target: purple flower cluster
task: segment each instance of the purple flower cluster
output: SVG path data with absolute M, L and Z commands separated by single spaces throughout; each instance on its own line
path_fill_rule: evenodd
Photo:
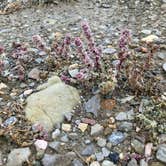
M 131 35 L 129 30 L 126 30 L 122 31 L 119 41 L 119 47 L 120 51 L 118 55 L 119 59 L 119 65 L 118 63 L 117 67 L 119 71 L 121 67 L 123 62 L 124 62 L 129 55 L 128 49 L 128 45 L 130 41 Z
M 93 55 L 95 55 L 90 57 L 93 59 L 94 59 L 94 64 L 96 68 L 99 68 L 100 66 L 100 61 L 102 52 L 100 48 L 96 47 L 95 44 L 94 39 L 93 39 L 91 30 L 87 22 L 83 22 L 82 24 L 82 28 L 85 36 L 88 42 L 88 51 Z
M 14 49 L 11 54 L 12 57 L 16 59 L 20 59 L 21 61 L 21 59 L 25 61 L 26 61 L 27 48 L 24 44 L 13 42 L 12 46 Z
M 45 50 L 46 46 L 46 44 L 41 37 L 42 36 L 36 35 L 35 34 L 32 38 L 33 43 L 35 44 L 37 48 L 41 50 Z
M 87 51 L 84 50 L 83 43 L 79 37 L 78 37 L 76 38 L 75 39 L 75 44 L 77 47 L 78 52 L 81 57 L 82 62 L 89 67 L 92 68 L 94 67 L 94 63 L 90 57 L 90 56 Z
M 72 40 L 70 35 L 68 33 L 65 37 L 65 38 L 60 48 L 58 46 L 57 49 L 57 54 L 65 57 L 69 57 L 70 48 L 71 42 Z
M 64 74 L 61 75 L 61 80 L 65 82 L 66 83 L 70 83 L 71 82 L 71 78 L 67 76 Z
M 137 160 L 138 161 L 144 158 L 145 158 L 145 156 L 135 153 L 131 153 L 133 154 L 127 154 L 124 159 L 125 160 L 127 161 L 133 158 Z
M 88 69 L 86 68 L 83 69 L 82 68 L 76 76 L 77 80 L 81 80 L 79 81 L 84 80 L 88 77 Z
M 87 22 L 83 22 L 82 25 L 82 27 L 83 31 L 88 43 L 88 48 L 86 51 L 85 49 L 83 45 L 83 44 L 82 40 L 78 37 L 75 38 L 75 44 L 77 48 L 77 50 L 79 54 L 81 57 L 82 62 L 92 69 L 95 67 L 97 68 L 95 69 L 99 69 L 100 67 L 100 63 L 102 51 L 97 47 L 95 45 L 94 39 L 93 39 L 91 30 Z
M 131 36 L 130 31 L 126 29 L 127 30 L 122 31 L 119 41 L 119 46 L 120 50 L 124 52 L 125 51 L 127 50 L 127 47 L 129 43 Z
M 86 22 L 82 22 L 82 28 L 84 32 L 84 34 L 88 41 L 92 41 L 90 42 L 94 44 L 93 37 L 92 39 L 92 34 L 89 24 Z
M 48 140 L 48 133 L 41 124 L 37 124 L 33 125 L 33 130 L 34 132 L 40 134 L 36 136 L 38 137 L 36 138 L 41 139 Z
M 67 34 L 64 40 L 64 44 L 69 46 L 71 43 L 71 36 L 68 34 Z
M 68 34 L 67 34 L 64 39 L 61 45 L 55 40 L 53 44 L 53 50 L 55 51 L 56 55 L 63 57 L 69 57 L 70 48 L 71 42 L 72 44 L 72 39 L 70 35 Z

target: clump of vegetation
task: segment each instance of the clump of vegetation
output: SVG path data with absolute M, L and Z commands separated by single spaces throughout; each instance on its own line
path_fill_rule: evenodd
M 4 77 L 12 81 L 17 79 L 21 81 L 26 81 L 29 70 L 37 65 L 43 69 L 50 72 L 56 72 L 65 83 L 76 86 L 84 91 L 89 95 L 92 91 L 96 93 L 100 92 L 105 97 L 113 92 L 118 86 L 122 89 L 122 84 L 127 83 L 127 88 L 130 88 L 134 91 L 142 94 L 147 93 L 154 83 L 155 85 L 157 81 L 151 81 L 154 77 L 148 76 L 149 72 L 153 66 L 153 61 L 154 55 L 159 46 L 151 43 L 144 43 L 144 48 L 140 45 L 134 50 L 129 48 L 132 42 L 131 37 L 131 33 L 127 30 L 122 31 L 118 44 L 119 50 L 116 66 L 112 64 L 112 56 L 105 56 L 100 46 L 95 41 L 94 35 L 87 22 L 82 22 L 82 31 L 83 35 L 75 37 L 73 37 L 69 34 L 60 39 L 55 34 L 53 41 L 47 44 L 44 39 L 39 35 L 34 35 L 32 38 L 32 43 L 30 44 L 18 42 L 13 42 L 8 54 L 4 47 L 0 46 L 0 77 Z M 163 110 L 165 109 L 165 104 L 160 101 L 152 104 L 150 107 L 146 107 L 144 112 L 138 113 L 136 117 L 136 123 L 141 129 L 148 130 L 153 140 L 157 133 L 164 133 L 166 128 L 165 123 L 166 115 Z M 40 126 L 36 126 L 36 137 L 46 137 L 47 135 Z M 42 59 L 42 63 L 35 63 L 37 59 Z M 16 132 L 15 136 L 20 136 L 13 127 L 13 132 Z M 9 61 L 9 66 L 6 66 L 6 60 Z M 8 135 L 8 131 L 3 131 Z M 13 137 L 13 141 L 14 140 L 18 137 Z M 152 84 L 148 84 L 150 80 Z M 18 141 L 22 142 L 25 140 L 20 140 Z M 32 138 L 33 133 L 30 133 Z M 123 80 L 124 76 L 126 80 Z
M 117 64 L 117 68 L 119 72 L 119 75 L 127 77 L 126 78 L 128 83 L 132 90 L 133 90 L 137 93 L 147 92 L 151 91 L 153 85 L 152 84 L 153 81 L 151 80 L 154 78 L 147 77 L 148 72 L 151 68 L 153 65 L 153 59 L 154 55 L 158 48 L 159 47 L 155 44 L 151 43 L 144 43 L 144 47 L 136 48 L 138 49 L 130 51 L 129 47 L 130 47 L 131 40 L 131 36 L 129 31 L 128 30 L 124 30 L 121 34 L 119 41 L 119 54 L 118 52 L 119 63 Z M 141 56 L 138 55 L 140 51 L 142 53 Z M 143 56 L 143 60 L 142 58 Z
M 117 78 L 119 81 L 120 78 L 125 77 L 131 89 L 138 93 L 139 92 L 145 92 L 149 91 L 152 86 L 152 78 L 149 79 L 148 74 L 147 74 L 152 65 L 154 53 L 157 51 L 158 46 L 151 43 L 144 44 L 144 48 L 143 55 L 141 53 L 142 59 L 139 55 L 138 49 L 134 50 L 130 50 L 131 34 L 129 30 L 125 30 L 121 33 L 118 45 L 119 49 L 118 56 L 118 62 L 114 68 L 111 62 L 111 57 L 110 55 L 109 60 L 105 60 L 101 47 L 96 44 L 93 34 L 88 23 L 84 21 L 82 23 L 82 27 L 83 37 L 73 37 L 68 33 L 61 41 L 55 37 L 51 44 L 46 43 L 39 34 L 32 37 L 32 41 L 38 51 L 37 55 L 32 54 L 30 50 L 30 45 L 23 43 L 18 43 L 14 42 L 12 48 L 11 52 L 9 53 L 8 58 L 12 58 L 12 60 L 9 78 L 17 78 L 20 80 L 25 80 L 26 76 L 26 72 L 28 64 L 38 56 L 44 59 L 44 61 L 49 70 L 53 71 L 57 70 L 62 80 L 67 83 L 74 84 L 85 87 L 87 89 L 92 90 L 93 87 L 97 87 L 101 93 L 105 95 L 114 90 L 117 84 Z M 2 59 L 0 62 L 0 67 L 1 75 L 4 69 L 4 64 Z M 1 55 L 4 51 L 4 48 L 1 46 L 0 51 Z M 63 65 L 65 68 L 61 69 Z
M 141 129 L 148 130 L 150 139 L 157 141 L 158 132 L 160 134 L 161 134 L 166 132 L 166 122 L 165 124 L 166 114 L 165 110 L 166 108 L 166 104 L 162 101 L 154 99 L 152 100 L 150 100 L 149 104 L 145 105 L 143 109 L 145 111 L 137 113 L 136 120 L 137 124 Z
M 47 45 L 39 35 L 37 35 L 33 36 L 33 42 L 40 51 L 44 51 L 47 55 L 48 53 L 47 61 L 47 65 L 51 65 L 55 67 L 58 66 L 62 66 L 62 61 L 64 60 L 65 61 L 65 65 L 69 66 L 63 70 L 61 69 L 60 75 L 62 80 L 67 83 L 81 85 L 90 90 L 95 86 L 99 88 L 101 92 L 101 93 L 105 94 L 114 89 L 116 84 L 116 78 L 114 72 L 111 67 L 111 63 L 109 66 L 104 63 L 103 59 L 102 50 L 95 42 L 94 37 L 93 39 L 93 34 L 87 22 L 83 22 L 82 24 L 82 28 L 85 39 L 80 37 L 73 37 L 69 34 L 66 35 L 64 39 L 60 41 L 58 40 L 57 40 L 56 36 L 50 47 L 47 46 Z M 74 64 L 73 62 L 74 59 Z

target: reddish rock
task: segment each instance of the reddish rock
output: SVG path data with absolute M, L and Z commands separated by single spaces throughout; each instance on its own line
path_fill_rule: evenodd
M 87 124 L 94 125 L 96 122 L 94 119 L 84 118 L 81 119 L 82 122 Z
M 101 108 L 104 110 L 110 110 L 110 111 L 115 107 L 116 103 L 116 101 L 112 99 L 105 99 L 107 100 L 103 100 L 101 103 Z

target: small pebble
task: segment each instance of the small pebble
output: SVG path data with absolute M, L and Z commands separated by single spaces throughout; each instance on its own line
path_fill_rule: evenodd
M 56 155 L 46 154 L 44 154 L 44 156 L 42 160 L 41 161 L 43 165 L 44 166 L 54 166 L 56 163 L 56 158 L 57 160 Z
M 140 166 L 148 166 L 148 163 L 143 159 L 141 159 L 140 162 Z
M 97 145 L 100 147 L 104 147 L 106 144 L 106 139 L 100 138 L 97 140 Z
M 27 89 L 29 90 L 24 91 L 23 95 L 24 93 L 24 97 L 25 96 L 31 95 L 30 94 L 34 91 L 31 89 Z
M 80 136 L 76 133 L 69 133 L 68 136 L 71 140 L 77 140 L 79 137 Z
M 78 126 L 78 127 L 82 132 L 86 132 L 84 131 L 87 130 L 88 124 L 84 123 L 80 123 Z
M 40 70 L 37 68 L 33 68 L 28 74 L 28 78 L 36 80 L 39 80 L 40 78 Z
M 145 146 L 145 157 L 150 157 L 152 153 L 153 143 L 147 143 Z
M 89 144 L 91 145 L 87 145 L 86 148 L 80 153 L 84 156 L 89 156 L 95 153 L 95 148 L 93 144 Z
M 85 139 L 85 144 L 90 144 L 91 142 L 91 140 L 87 139 L 86 141 Z
M 115 164 L 117 164 L 119 161 L 119 153 L 115 152 L 111 152 L 109 156 L 110 160 Z
M 122 142 L 124 141 L 125 137 L 125 136 L 122 132 L 117 131 L 113 132 L 109 137 L 108 135 L 108 141 L 112 143 L 112 145 L 117 145 Z
M 100 166 L 100 163 L 97 161 L 95 161 L 91 163 L 90 166 Z
M 158 149 L 156 154 L 156 158 L 160 161 L 164 163 L 166 163 L 166 144 L 161 144 Z
M 63 135 L 65 136 L 62 136 L 60 140 L 63 142 L 68 142 L 69 140 L 68 136 L 67 135 Z
M 53 131 L 52 134 L 52 139 L 56 139 L 59 135 L 60 136 L 61 133 L 59 129 L 55 129 L 54 133 Z
M 62 130 L 67 132 L 71 131 L 71 124 L 64 124 L 63 122 L 62 126 Z
M 135 151 L 136 152 L 140 154 L 143 154 L 144 152 L 144 144 L 138 140 L 137 139 L 133 139 L 131 142 L 131 145 Z
M 102 163 L 102 166 L 115 166 L 114 163 L 108 160 L 104 160 Z
M 70 122 L 72 118 L 73 114 L 70 112 L 67 113 L 66 112 L 64 116 L 67 121 Z
M 136 159 L 132 158 L 127 165 L 128 166 L 138 166 Z
M 103 53 L 106 54 L 111 55 L 117 52 L 116 49 L 112 48 L 107 48 L 103 50 Z
M 49 143 L 44 140 L 38 140 L 40 139 L 36 140 L 34 144 L 36 148 L 37 151 L 42 150 L 46 150 L 48 144 Z
M 163 69 L 166 73 L 166 63 L 164 63 L 163 65 Z
M 133 124 L 129 122 L 125 122 L 127 121 L 120 123 L 119 128 L 120 131 L 127 132 L 132 131 L 133 127 Z
M 106 146 L 110 151 L 112 148 L 113 144 L 110 142 L 109 141 L 106 145 Z
M 108 157 L 110 153 L 110 152 L 107 148 L 103 147 L 102 150 L 103 155 L 104 157 Z
M 150 35 L 146 37 L 141 39 L 141 41 L 146 42 L 148 43 L 153 42 L 159 39 L 158 36 L 154 35 Z
M 49 143 L 49 147 L 50 147 L 55 150 L 58 151 L 59 145 L 60 147 L 60 142 L 56 141 L 51 142 Z
M 99 153 L 95 153 L 95 154 L 97 161 L 101 161 L 104 160 L 104 156 L 102 152 L 97 152 Z
M 3 126 L 7 127 L 11 125 L 13 125 L 17 122 L 17 118 L 14 116 L 9 117 L 11 118 L 6 119 L 4 123 L 3 122 Z
M 94 119 L 84 118 L 81 119 L 82 122 L 87 124 L 94 125 L 96 122 Z
M 145 29 L 140 32 L 146 35 L 150 35 L 152 31 L 147 29 Z
M 77 159 L 74 159 L 72 163 L 72 166 L 83 166 L 83 165 L 81 161 Z
M 99 124 L 95 124 L 95 125 L 91 127 L 91 134 L 92 136 L 96 136 L 102 133 L 104 129 L 104 127 Z

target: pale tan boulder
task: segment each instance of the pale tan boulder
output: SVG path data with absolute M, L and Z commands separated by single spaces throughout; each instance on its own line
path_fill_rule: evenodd
M 74 107 L 79 103 L 80 99 L 79 94 L 76 88 L 70 86 L 65 84 L 61 81 L 59 77 L 55 76 L 54 76 L 49 79 L 47 83 L 45 83 L 37 88 L 40 91 L 30 95 L 27 99 L 27 104 L 25 108 L 25 111 L 27 119 L 31 121 L 34 124 L 38 124 L 42 125 L 45 129 L 49 131 L 52 130 L 54 125 L 62 121 L 65 114 L 69 112 L 72 112 Z

